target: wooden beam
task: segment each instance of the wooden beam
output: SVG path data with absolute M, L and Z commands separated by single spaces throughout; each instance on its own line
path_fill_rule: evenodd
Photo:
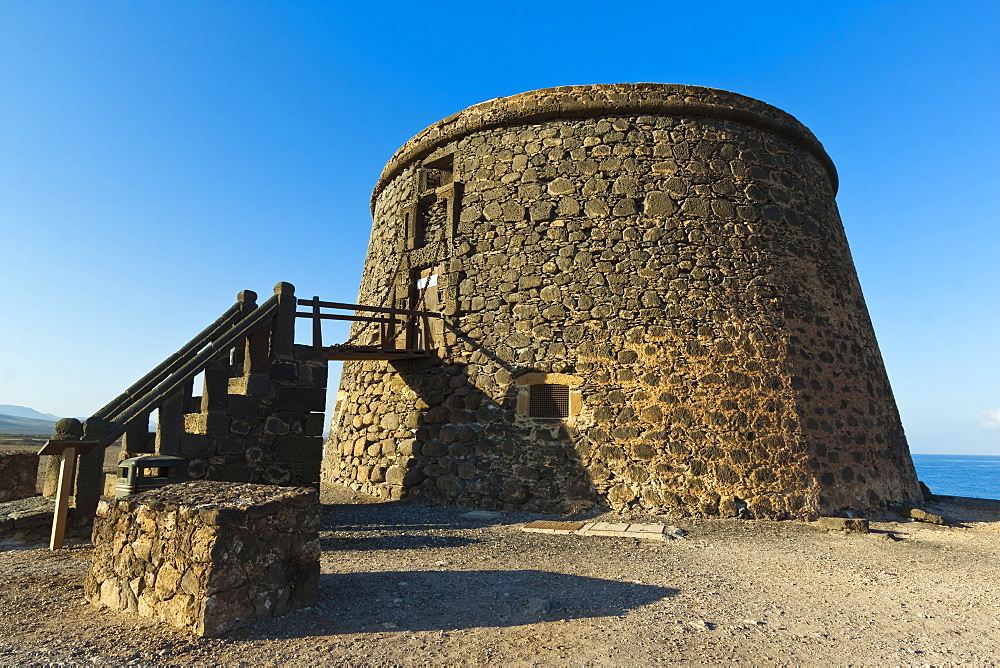
M 327 360 L 393 360 L 425 358 L 430 357 L 430 353 L 423 350 L 401 349 L 383 349 L 368 351 L 361 351 L 345 349 L 337 349 L 325 348 L 322 353 Z

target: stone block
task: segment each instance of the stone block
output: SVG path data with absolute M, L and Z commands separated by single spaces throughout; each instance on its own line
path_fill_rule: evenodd
M 275 398 L 271 409 L 278 411 L 288 411 L 321 412 L 325 410 L 326 396 L 326 388 L 295 387 L 279 386 L 275 388 Z
M 227 412 L 230 416 L 241 417 L 249 415 L 253 412 L 255 403 L 251 397 L 241 394 L 228 394 Z
M 259 374 L 253 374 L 249 376 L 238 377 L 229 379 L 228 390 L 230 394 L 253 396 L 266 396 L 270 388 L 270 380 L 267 375 Z
M 224 434 L 229 430 L 230 422 L 230 418 L 226 412 L 218 411 L 210 411 L 206 412 L 188 414 L 184 415 L 184 429 L 187 434 Z
M 272 618 L 315 603 L 318 589 L 320 548 L 317 537 L 322 513 L 316 490 L 223 482 L 187 482 L 140 494 L 121 501 L 101 501 L 93 528 L 94 558 L 84 584 L 85 595 L 92 605 L 154 618 L 204 637 L 218 635 L 261 619 Z
M 276 461 L 285 462 L 316 462 L 322 460 L 322 437 L 316 436 L 282 436 L 276 440 L 274 455 Z
M 941 525 L 948 525 L 949 523 L 947 519 L 938 514 L 928 512 L 918 508 L 909 508 L 906 513 L 906 516 L 919 522 Z
M 320 480 L 321 460 L 310 462 L 305 462 L 299 465 L 300 469 L 293 478 L 292 482 L 297 485 L 317 486 Z
M 302 361 L 319 361 L 326 365 L 327 361 L 320 356 L 318 357 L 315 349 L 311 345 L 299 344 L 295 344 L 294 349 L 294 359 Z
M 280 360 L 276 360 L 271 363 L 269 375 L 271 379 L 283 381 L 295 381 L 298 377 L 298 366 L 294 361 Z
M 191 458 L 191 457 L 200 458 L 211 456 L 215 454 L 214 440 L 206 434 L 192 433 L 185 433 L 181 435 L 179 450 L 180 456 Z
M 34 496 L 6 502 L 0 504 L 0 534 L 11 532 L 23 539 L 30 540 L 40 540 L 47 539 L 51 529 L 55 500 L 39 496 Z M 74 509 L 70 507 L 70 526 L 73 526 L 72 517 Z
M 322 413 L 310 413 L 305 421 L 304 428 L 305 434 L 309 436 L 321 436 L 324 434 L 325 420 L 325 415 Z
M 841 531 L 849 533 L 869 533 L 869 523 L 868 519 L 852 518 L 828 517 L 819 517 L 816 522 L 818 526 L 829 531 Z

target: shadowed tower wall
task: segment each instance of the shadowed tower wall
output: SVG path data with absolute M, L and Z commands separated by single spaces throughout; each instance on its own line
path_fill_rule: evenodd
M 618 84 L 547 89 L 481 103 L 429 127 L 405 144 L 389 162 L 373 194 L 373 227 L 358 303 L 443 311 L 429 336 L 400 333 L 400 347 L 426 344 L 435 351 L 433 359 L 402 362 L 346 362 L 324 463 L 324 477 L 387 499 L 411 498 L 473 506 L 569 511 L 600 502 L 670 513 L 771 518 L 812 516 L 919 499 L 915 473 L 835 203 L 836 171 L 817 139 L 790 115 L 756 100 L 715 89 L 665 84 Z M 362 344 L 369 333 L 359 324 L 353 334 Z

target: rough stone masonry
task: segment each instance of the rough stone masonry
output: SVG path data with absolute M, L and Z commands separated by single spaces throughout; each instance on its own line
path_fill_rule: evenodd
M 91 604 L 154 618 L 205 636 L 217 635 L 259 619 L 279 616 L 293 609 L 313 605 L 317 597 L 320 553 L 318 535 L 321 513 L 316 489 L 201 481 L 172 485 L 117 501 L 101 501 L 93 528 L 94 558 L 83 588 Z
M 0 503 L 29 497 L 36 495 L 36 482 L 39 456 L 35 453 L 25 452 L 15 452 L 11 453 L 0 453 Z
M 324 477 L 384 498 L 414 498 L 479 507 L 569 512 L 599 502 L 669 513 L 767 518 L 814 517 L 920 499 L 916 476 L 834 199 L 837 171 L 815 136 L 789 114 L 751 98 L 716 89 L 666 84 L 615 84 L 546 89 L 484 102 L 434 124 L 406 143 L 389 161 L 372 195 L 373 227 L 358 303 L 440 311 L 447 315 L 429 335 L 402 331 L 398 346 L 432 349 L 432 359 L 403 362 L 346 362 L 324 464 Z M 352 334 L 363 343 L 368 331 L 360 324 Z

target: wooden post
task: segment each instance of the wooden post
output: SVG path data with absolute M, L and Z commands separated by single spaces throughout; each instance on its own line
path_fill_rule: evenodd
M 75 471 L 76 455 L 76 445 L 66 447 L 63 451 L 60 462 L 60 467 L 53 522 L 50 537 L 50 550 L 55 550 L 62 547 L 63 543 L 68 511 L 69 491 L 72 485 Z
M 383 349 L 390 349 L 396 347 L 397 327 L 397 314 L 395 308 L 395 301 L 391 299 L 390 304 L 392 304 L 390 312 L 388 315 L 388 320 L 386 325 L 387 331 L 383 341 Z
M 322 347 L 322 335 L 320 301 L 318 296 L 313 296 L 313 331 L 313 346 L 318 352 Z
M 294 356 L 294 337 L 295 315 L 297 303 L 294 293 L 294 287 L 291 283 L 281 282 L 276 285 L 274 289 L 275 294 L 278 298 L 278 308 L 273 320 L 270 353 L 271 359 L 283 358 L 291 360 Z
M 55 500 L 55 505 L 52 528 L 50 538 L 50 550 L 60 549 L 63 545 L 68 512 L 70 491 L 73 485 L 77 454 L 85 454 L 98 445 L 100 441 L 62 441 L 48 440 L 39 452 L 39 455 L 60 455 L 60 464 L 58 484 Z

